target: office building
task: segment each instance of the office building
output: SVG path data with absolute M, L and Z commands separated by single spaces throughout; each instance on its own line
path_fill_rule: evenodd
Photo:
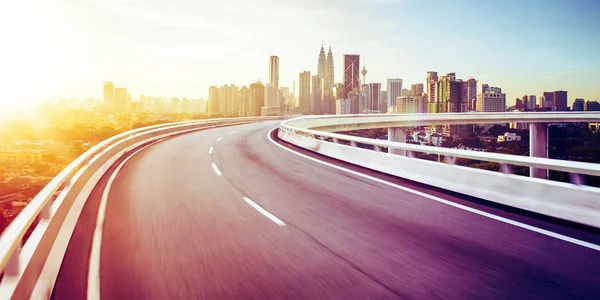
M 121 111 L 119 112 L 125 111 L 125 108 L 127 100 L 127 89 L 125 88 L 115 88 L 114 93 L 114 103 L 115 103 L 114 107 L 116 111 Z
M 393 78 L 395 79 L 388 79 L 387 82 L 387 89 L 386 106 L 387 106 L 385 111 L 391 106 L 395 106 L 397 97 L 401 96 L 403 88 L 402 87 L 402 79 L 398 78 Z
M 437 112 L 437 109 L 435 104 L 436 100 L 437 90 L 437 83 L 439 79 L 438 76 L 437 72 L 429 71 L 428 73 L 427 71 L 427 76 L 425 86 L 426 84 L 426 92 L 428 96 L 428 106 L 430 106 L 429 111 L 433 113 Z
M 506 94 L 502 92 L 501 88 L 495 87 L 491 87 L 486 84 L 482 84 L 482 93 L 478 94 L 477 105 L 477 112 L 506 112 Z
M 276 56 L 270 56 L 269 63 L 269 82 L 271 85 L 277 89 L 279 89 L 279 58 Z
M 313 114 L 322 114 L 322 107 L 321 107 L 323 96 L 324 79 L 318 75 L 314 75 L 313 77 L 312 75 L 312 88 L 310 108 L 310 113 Z
M 265 84 L 264 95 L 264 99 L 263 106 L 266 107 L 279 107 L 278 99 L 279 94 L 279 90 L 274 86 L 270 83 Z
M 553 110 L 556 111 L 566 111 L 568 110 L 567 101 L 567 91 L 563 91 L 562 90 L 558 91 L 554 91 L 554 101 Z
M 250 94 L 250 90 L 247 86 L 242 86 L 242 87 L 239 91 L 239 105 L 240 117 L 246 117 L 251 116 L 251 107 Z
M 576 98 L 573 104 L 573 111 L 584 111 L 585 109 L 585 101 L 584 99 Z
M 103 88 L 103 103 L 107 108 L 112 109 L 114 110 L 116 106 L 115 107 L 114 96 L 115 91 L 114 84 L 111 82 L 105 82 Z
M 554 92 L 543 92 L 543 96 L 544 100 L 542 108 L 548 109 L 552 110 L 554 106 Z
M 464 90 L 462 95 L 466 95 L 466 99 L 462 99 L 461 101 L 462 103 L 466 103 L 467 105 L 466 111 L 475 111 L 476 109 L 477 91 L 477 81 L 475 78 L 471 78 L 466 81 L 465 85 L 463 85 L 463 88 L 466 88 L 466 93 Z
M 353 55 L 346 54 L 344 57 L 344 86 L 343 99 L 349 99 L 349 93 L 354 90 L 358 90 L 359 86 L 359 75 L 360 65 L 359 61 L 360 57 L 359 55 Z
M 380 106 L 379 108 L 380 103 L 379 100 L 381 89 L 381 83 L 369 83 L 369 87 L 367 99 L 367 105 L 370 111 L 381 111 Z
M 301 113 L 306 114 L 310 114 L 311 92 L 311 71 L 304 71 L 299 74 L 299 108 Z
M 424 87 L 423 83 L 417 83 L 411 85 L 410 95 L 413 96 L 422 96 L 422 95 L 424 92 Z M 388 90 L 389 92 L 389 89 Z
M 584 110 L 587 111 L 600 111 L 600 102 L 596 101 L 588 101 L 585 103 Z
M 332 92 L 334 84 L 335 77 L 334 74 L 334 62 L 331 47 L 329 47 L 328 53 L 326 59 L 326 84 L 325 91 L 333 98 L 334 96 Z M 332 101 L 332 105 L 331 114 L 333 114 L 334 103 Z
M 351 114 L 351 104 L 349 99 L 338 99 L 336 102 L 336 115 L 340 115 Z
M 249 116 L 261 116 L 261 110 L 264 105 L 265 86 L 259 81 L 250 85 L 250 109 Z
M 207 109 L 208 109 L 207 115 L 210 116 L 220 115 L 219 109 L 220 108 L 219 103 L 219 95 L 218 97 L 219 90 L 217 86 L 210 86 L 209 89 L 208 105 Z

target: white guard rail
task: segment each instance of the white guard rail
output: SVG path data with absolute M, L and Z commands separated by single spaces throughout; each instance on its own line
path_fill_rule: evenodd
M 253 122 L 283 119 L 280 117 L 252 117 L 248 118 L 229 118 L 188 121 L 163 124 L 140 128 L 119 134 L 104 141 L 94 146 L 72 162 L 47 184 L 19 214 L 0 236 L 0 268 L 2 272 L 2 278 L 0 282 L 0 299 L 16 298 L 15 299 L 29 298 L 36 284 L 63 223 L 76 197 L 88 197 L 80 194 L 84 186 L 93 186 L 110 166 L 128 151 L 148 142 L 183 133 L 214 127 L 242 124 Z M 36 219 L 40 220 L 23 246 L 23 238 Z M 54 199 L 55 192 L 63 186 L 61 193 Z M 49 283 L 50 293 L 54 282 Z
M 600 176 L 600 165 L 589 163 L 540 158 L 426 146 L 358 137 L 294 126 L 299 123 L 307 127 L 311 118 L 318 119 L 318 117 L 304 117 L 281 122 L 278 133 L 280 139 L 317 153 L 357 165 L 447 190 L 562 219 L 600 228 L 600 189 L 592 187 L 514 175 L 509 172 L 502 173 L 454 165 L 454 158 L 463 158 L 498 163 L 502 166 L 514 165 L 568 172 L 577 175 L 582 174 L 596 176 Z M 443 163 L 415 158 L 413 152 L 443 155 L 452 158 Z M 357 147 L 358 143 L 373 146 L 377 151 L 383 147 L 408 151 L 406 156 L 371 150 Z M 339 141 L 347 141 L 350 145 L 340 144 Z M 360 123 L 360 118 L 354 117 Z

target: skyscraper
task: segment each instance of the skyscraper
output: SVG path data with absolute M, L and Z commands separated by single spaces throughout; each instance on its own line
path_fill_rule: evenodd
M 387 97 L 386 102 L 387 108 L 381 110 L 386 113 L 390 106 L 396 106 L 396 99 L 401 96 L 402 90 L 402 79 L 398 78 L 394 78 L 396 79 L 388 79 L 387 82 Z
M 322 44 L 322 46 L 321 49 L 320 49 L 318 61 L 317 75 L 315 76 L 318 76 L 322 78 L 325 78 L 326 76 L 326 72 L 327 68 L 326 61 L 325 51 Z
M 562 90 L 558 91 L 554 91 L 554 103 L 553 110 L 556 111 L 566 111 L 568 110 L 567 103 L 567 91 L 563 91 Z
M 299 108 L 301 113 L 305 114 L 309 114 L 310 112 L 311 92 L 310 88 L 311 80 L 311 71 L 304 71 L 299 74 Z
M 279 89 L 279 58 L 276 56 L 270 56 L 269 81 L 270 84 L 277 89 Z
M 379 105 L 379 100 L 381 89 L 381 83 L 369 83 L 369 90 L 367 100 L 367 106 L 368 104 L 370 110 L 373 111 L 381 111 Z
M 543 104 L 542 108 L 548 109 L 552 110 L 554 106 L 554 92 L 543 92 L 544 103 Z
M 246 86 L 242 86 L 242 87 L 239 92 L 239 96 L 240 114 L 241 117 L 246 117 L 250 116 L 251 112 L 250 91 Z
M 360 56 L 356 55 L 344 54 L 344 87 L 343 98 L 345 99 L 349 98 L 349 93 L 353 90 L 359 88 L 359 74 L 360 76 L 359 69 L 360 69 L 359 62 Z
M 576 98 L 573 104 L 572 110 L 575 111 L 584 111 L 585 105 L 585 101 L 584 99 Z
M 216 86 L 210 86 L 209 88 L 208 109 L 207 115 L 210 116 L 219 115 L 219 95 L 218 97 L 219 88 Z
M 264 100 L 265 86 L 259 81 L 250 85 L 250 111 L 249 116 L 261 116 L 261 110 L 264 104 Z
M 426 87 L 428 98 L 428 107 L 429 105 L 428 111 L 431 113 L 437 113 L 437 105 L 435 104 L 437 96 L 437 92 L 436 87 L 437 89 L 438 76 L 437 72 L 429 71 L 428 73 L 427 71 Z
M 219 102 L 219 108 L 218 110 L 220 115 L 227 116 L 228 114 L 228 106 L 227 108 L 228 102 L 228 96 L 229 88 L 228 84 L 223 86 L 219 87 L 218 98 L 219 96 L 218 104 Z
M 279 89 L 275 88 L 271 83 L 267 83 L 265 86 L 264 91 L 264 104 L 262 104 L 266 107 L 277 107 L 279 106 L 278 101 Z
M 506 94 L 502 92 L 501 88 L 495 87 L 490 87 L 486 84 L 482 84 L 482 93 L 478 94 L 477 105 L 477 111 L 482 112 L 506 112 Z
M 127 89 L 125 88 L 115 88 L 114 93 L 114 101 L 115 105 L 114 106 L 115 110 L 120 111 L 124 111 L 126 106 L 127 96 Z
M 329 49 L 326 60 L 326 81 L 327 79 L 325 90 L 327 92 L 333 97 L 332 93 L 334 82 L 334 62 L 331 47 L 329 47 Z M 333 112 L 333 107 L 331 110 L 332 114 Z M 332 106 L 334 105 L 332 102 Z
M 313 77 L 312 75 L 312 96 L 310 106 L 310 113 L 313 114 L 322 114 L 322 105 L 323 91 L 323 87 L 324 79 L 318 75 L 314 75 Z
M 103 92 L 103 101 L 104 105 L 108 107 L 110 109 L 115 109 L 114 96 L 114 84 L 111 82 L 106 82 L 104 83 Z
M 422 95 L 424 92 L 424 87 L 423 83 L 417 83 L 411 85 L 410 95 L 415 96 L 422 96 Z M 388 90 L 389 92 L 389 88 L 388 86 Z M 389 82 L 388 85 L 389 87 Z
M 463 94 L 465 94 L 467 98 L 466 99 L 462 99 L 461 102 L 466 102 L 467 107 L 467 111 L 474 111 L 476 110 L 477 88 L 477 80 L 473 78 L 471 78 L 466 81 L 466 93 Z

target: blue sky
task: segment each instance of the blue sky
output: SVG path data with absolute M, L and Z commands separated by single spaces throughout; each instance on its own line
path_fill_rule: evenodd
M 596 81 L 600 74 L 600 1 L 570 0 L 522 1 L 446 0 L 261 0 L 179 1 L 157 0 L 21 0 L 0 3 L 0 33 L 6 43 L 0 50 L 0 81 L 6 85 L 0 97 L 0 109 L 47 99 L 101 97 L 103 81 L 109 80 L 129 89 L 135 98 L 142 94 L 156 96 L 207 97 L 208 86 L 227 84 L 247 85 L 259 79 L 266 81 L 268 77 L 268 56 L 280 56 L 280 85 L 289 87 L 303 69 L 315 72 L 320 44 L 332 45 L 337 82 L 341 79 L 343 53 L 359 54 L 366 59 L 368 82 L 384 82 L 388 78 L 402 77 L 406 85 L 424 81 L 427 71 L 456 72 L 459 78 L 475 77 L 481 83 L 502 87 L 510 103 L 525 93 L 539 95 L 545 90 L 568 89 L 570 103 L 577 97 L 600 101 L 600 90 Z

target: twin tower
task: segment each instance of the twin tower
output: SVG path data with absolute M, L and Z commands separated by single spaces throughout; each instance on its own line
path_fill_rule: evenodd
M 318 62 L 317 76 L 323 80 L 323 90 L 325 94 L 329 93 L 330 95 L 333 88 L 334 82 L 334 65 L 332 52 L 330 46 L 327 56 L 325 55 L 325 51 L 322 44 L 320 51 Z

